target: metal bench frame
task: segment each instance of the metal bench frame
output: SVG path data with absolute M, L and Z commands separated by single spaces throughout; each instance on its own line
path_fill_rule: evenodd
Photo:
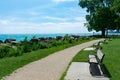
M 105 55 L 105 53 L 104 55 L 100 49 L 99 50 L 98 48 L 97 53 L 96 55 L 92 55 L 90 54 L 88 58 L 89 58 L 89 62 L 90 64 L 89 69 L 92 76 L 97 76 L 95 77 L 101 76 L 105 76 L 106 75 L 104 70 L 103 72 L 102 62 Z

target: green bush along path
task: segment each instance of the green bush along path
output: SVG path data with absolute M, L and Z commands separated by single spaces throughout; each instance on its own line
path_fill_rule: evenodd
M 107 73 L 110 78 L 110 80 L 119 80 L 120 78 L 119 74 L 120 76 L 120 39 L 113 39 L 112 41 L 108 41 L 108 43 L 107 44 L 103 44 L 101 45 L 102 47 L 102 51 L 105 55 L 104 60 L 103 58 L 103 63 L 105 66 L 108 72 Z M 96 51 L 85 51 L 83 50 L 81 51 L 75 56 L 71 62 L 88 62 L 88 55 L 91 54 L 96 54 Z M 66 72 L 64 72 L 63 77 L 62 75 L 61 80 L 64 80 L 64 76 L 66 75 Z

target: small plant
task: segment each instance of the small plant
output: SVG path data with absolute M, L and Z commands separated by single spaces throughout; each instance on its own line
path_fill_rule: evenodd
M 8 46 L 2 46 L 0 49 L 0 58 L 2 58 L 8 55 L 10 47 Z

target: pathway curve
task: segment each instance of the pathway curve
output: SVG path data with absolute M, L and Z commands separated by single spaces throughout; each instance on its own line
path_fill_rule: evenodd
M 59 80 L 62 74 L 66 69 L 69 63 L 74 56 L 82 49 L 92 45 L 97 42 L 102 40 L 104 39 L 99 39 L 101 40 L 96 40 L 80 44 L 81 45 L 78 45 L 62 50 L 50 55 L 49 56 L 37 61 L 31 63 L 15 71 L 9 76 L 8 76 L 2 80 Z

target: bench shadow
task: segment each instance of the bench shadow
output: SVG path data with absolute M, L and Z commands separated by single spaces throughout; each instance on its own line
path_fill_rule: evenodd
M 112 77 L 110 73 L 104 64 L 103 65 L 102 63 L 101 68 L 105 77 L 107 77 L 111 78 Z

